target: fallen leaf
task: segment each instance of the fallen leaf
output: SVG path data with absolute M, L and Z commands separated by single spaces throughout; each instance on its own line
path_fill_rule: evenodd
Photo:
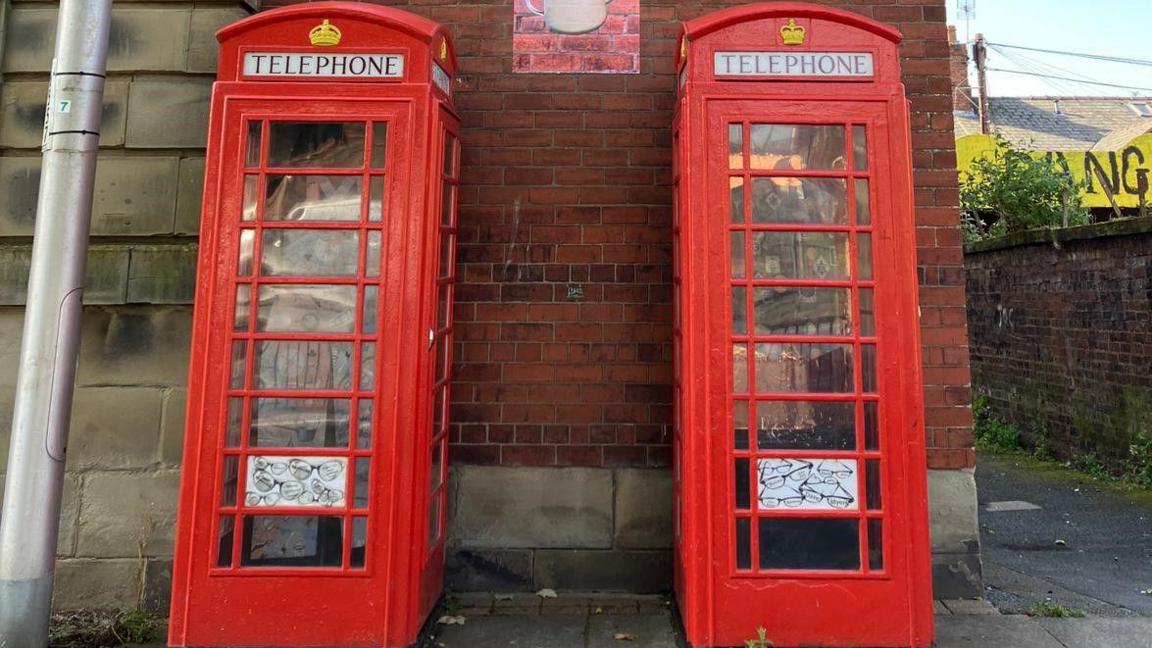
M 557 598 L 558 596 L 555 590 L 550 588 L 544 588 L 537 592 L 536 595 L 542 598 Z
M 632 633 L 614 633 L 614 640 L 625 641 L 634 641 L 637 639 L 637 635 Z
M 443 625 L 464 625 L 466 621 L 466 617 L 459 615 L 454 616 L 452 615 L 444 615 L 438 619 L 437 623 Z

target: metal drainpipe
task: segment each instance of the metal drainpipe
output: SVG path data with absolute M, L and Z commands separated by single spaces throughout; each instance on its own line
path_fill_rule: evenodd
M 0 523 L 0 648 L 41 648 L 47 645 L 62 488 L 82 312 L 82 301 L 110 24 L 111 0 L 61 0 L 44 130 L 43 157 L 27 300 L 15 398 L 6 486 Z

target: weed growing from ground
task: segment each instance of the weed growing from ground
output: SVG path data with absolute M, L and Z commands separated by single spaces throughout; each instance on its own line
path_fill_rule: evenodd
M 974 422 L 974 433 L 978 447 L 983 450 L 1016 452 L 1022 449 L 1020 432 L 1014 427 L 999 420 L 992 412 L 985 397 L 981 396 L 975 399 L 972 407 Z
M 773 648 L 774 644 L 770 641 L 766 639 L 766 628 L 760 627 L 757 631 L 757 639 L 750 639 L 745 641 L 745 648 Z
M 1063 605 L 1045 600 L 1047 601 L 1038 601 L 1033 604 L 1029 612 L 1031 616 L 1047 617 L 1052 618 L 1081 618 L 1087 616 L 1084 611 L 1074 608 L 1070 608 Z

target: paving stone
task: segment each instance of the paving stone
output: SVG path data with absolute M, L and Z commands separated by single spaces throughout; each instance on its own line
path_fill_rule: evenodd
M 143 561 L 136 559 L 71 559 L 57 561 L 55 570 L 53 608 L 59 610 L 67 610 L 85 608 L 101 608 L 130 609 L 136 606 L 139 593 L 141 571 L 144 567 Z
M 204 157 L 188 157 L 180 159 L 179 169 L 175 223 L 174 229 L 176 234 L 197 234 L 200 230 L 205 162 Z
M 996 615 L 1000 612 L 988 602 L 982 599 L 947 599 L 949 600 L 937 601 L 944 605 L 951 614 L 960 615 Z
M 614 546 L 620 548 L 659 549 L 671 547 L 673 534 L 672 474 L 670 470 L 652 469 L 618 469 L 616 473 L 615 496 L 615 515 Z
M 45 81 L 6 81 L 0 89 L 0 147 L 39 149 L 42 141 L 45 106 L 48 85 Z M 114 147 L 123 145 L 129 80 L 112 78 L 105 81 L 100 138 L 100 147 Z
M 441 626 L 433 644 L 447 648 L 497 648 L 501 647 L 530 648 L 571 648 L 584 646 L 585 618 L 580 616 L 558 616 L 534 617 L 529 624 L 523 617 L 497 616 L 470 618 L 464 625 Z
M 974 616 L 968 615 L 963 616 L 954 615 L 936 617 L 937 648 L 990 648 L 994 647 L 1013 648 L 1065 648 L 1032 618 L 1012 615 L 999 616 L 983 615 Z
M 492 615 L 513 616 L 534 616 L 539 614 L 542 606 L 541 598 L 533 593 L 509 593 L 494 595 L 494 601 L 492 611 Z
M 677 644 L 670 611 L 657 614 L 634 615 L 594 615 L 589 619 L 587 648 L 618 648 L 623 645 L 632 648 L 671 648 Z M 628 636 L 627 640 L 616 639 L 617 635 Z
M 463 548 L 532 548 L 551 547 L 608 548 L 612 541 L 612 472 L 607 469 L 577 468 L 518 468 L 467 466 L 457 469 L 458 493 L 451 533 L 454 543 Z
M 1089 617 L 1080 619 L 1066 619 L 1046 618 L 1038 620 L 1039 624 L 1067 648 L 1148 648 L 1152 643 L 1152 618 L 1146 617 L 1118 618 Z
M 127 282 L 127 303 L 172 304 L 189 304 L 193 302 L 196 284 L 197 245 L 136 246 L 132 247 Z
M 451 609 L 458 611 L 459 614 L 466 616 L 485 616 L 491 613 L 493 607 L 494 599 L 492 592 L 460 592 L 449 595 Z
M 532 564 L 532 551 L 526 550 L 450 549 L 445 566 L 445 580 L 449 588 L 458 591 L 524 592 L 532 590 L 533 581 Z
M 1029 502 L 1018 500 L 1011 500 L 988 503 L 984 510 L 990 512 L 1012 512 L 1040 510 L 1043 508 Z
M 161 422 L 160 461 L 171 466 L 180 466 L 182 462 L 182 456 L 184 441 L 187 389 L 165 389 L 163 400 Z
M 129 148 L 205 148 L 207 141 L 207 129 L 211 89 L 213 81 L 211 77 L 137 77 L 133 81 L 129 90 L 126 144 Z
M 183 387 L 187 382 L 189 343 L 191 332 L 191 307 L 144 307 L 90 308 L 85 310 L 77 382 L 81 386 L 162 386 Z
M 190 72 L 215 74 L 217 69 L 218 43 L 214 35 L 219 28 L 247 17 L 249 13 L 238 6 L 232 7 L 196 7 L 192 10 L 186 69 Z
M 934 614 L 941 615 L 950 615 L 952 614 L 951 610 L 944 605 L 942 601 L 938 600 L 934 600 L 933 603 Z
M 142 468 L 154 466 L 159 459 L 160 431 L 163 393 L 161 389 L 137 387 L 82 387 L 75 391 L 73 410 L 68 448 L 68 466 L 73 470 Z
M 537 550 L 534 561 L 535 582 L 537 587 L 548 587 L 559 590 L 620 591 L 643 593 L 662 592 L 671 587 L 672 560 L 670 551 L 649 551 Z
M 77 556 L 108 558 L 139 556 L 150 557 L 167 557 L 171 555 L 174 540 L 179 471 L 169 470 L 152 473 L 96 472 L 86 474 L 83 489 L 77 548 Z
M 124 304 L 128 272 L 128 249 L 121 246 L 90 246 L 88 252 L 84 298 L 84 304 Z M 0 305 L 22 305 L 26 303 L 32 248 L 31 244 L 13 246 L 0 246 Z

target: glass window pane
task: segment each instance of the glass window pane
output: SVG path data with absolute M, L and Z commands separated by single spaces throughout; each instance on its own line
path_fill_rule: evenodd
M 250 310 L 251 286 L 248 284 L 238 284 L 236 290 L 236 294 L 233 330 L 237 332 L 246 332 L 248 329 Z
M 750 167 L 755 169 L 826 170 L 846 169 L 845 148 L 845 129 L 841 126 L 825 126 L 770 124 L 752 124 L 750 131 Z
M 884 568 L 883 551 L 883 519 L 868 519 L 868 537 L 869 569 L 873 571 L 882 571 Z
M 735 449 L 740 450 L 749 450 L 748 405 L 748 401 L 735 401 L 733 411 L 734 445 Z
M 858 179 L 854 181 L 855 189 L 856 213 L 856 222 L 858 225 L 865 226 L 871 225 L 870 200 L 869 181 L 866 179 Z
M 447 400 L 447 386 L 436 387 L 434 399 L 433 422 L 433 435 L 441 433 L 443 424 L 445 420 L 445 416 L 448 405 Z
M 849 402 L 789 401 L 757 402 L 756 411 L 757 447 L 761 449 L 851 450 L 856 448 L 856 431 L 855 404 Z
M 455 166 L 456 136 L 449 132 L 445 132 L 443 156 L 443 172 L 445 176 L 454 177 L 456 165 Z
M 217 567 L 230 567 L 232 563 L 232 554 L 234 539 L 235 518 L 231 515 L 219 517 L 217 549 Z
M 241 220 L 247 222 L 256 220 L 258 199 L 259 194 L 258 189 L 258 176 L 254 175 L 247 175 L 244 179 L 244 183 L 242 197 L 242 207 Z
M 387 136 L 388 126 L 387 122 L 375 122 L 373 125 L 373 135 L 371 166 L 374 168 L 382 168 L 386 166 L 387 150 Z
M 231 379 L 230 386 L 234 389 L 243 389 L 245 385 L 247 350 L 247 341 L 239 340 L 233 342 L 232 346 L 231 367 Z
M 848 336 L 853 334 L 850 289 L 826 288 L 796 288 L 774 287 L 772 288 L 755 288 L 755 335 L 805 335 Z
M 733 364 L 733 392 L 738 394 L 748 392 L 748 368 L 747 345 L 741 344 L 737 344 L 733 346 L 732 354 Z
M 802 233 L 788 232 L 759 232 L 754 234 L 753 247 L 753 259 L 754 277 L 758 279 L 787 279 L 846 280 L 850 278 L 849 263 L 849 234 L 813 232 Z
M 863 406 L 865 449 L 869 451 L 875 451 L 880 449 L 879 426 L 878 403 L 874 401 L 865 401 Z
M 252 401 L 250 436 L 249 442 L 251 447 L 305 447 L 328 448 L 348 446 L 350 421 L 349 417 L 350 403 L 349 399 L 311 399 L 257 398 Z
M 863 281 L 873 280 L 872 243 L 872 239 L 871 234 L 862 232 L 857 234 L 857 268 L 858 278 Z
M 434 492 L 440 485 L 442 481 L 442 443 L 438 441 L 432 445 L 431 452 L 431 460 L 429 476 L 429 493 Z
M 375 343 L 369 342 L 361 344 L 361 353 L 360 390 L 369 390 L 374 388 L 375 368 L 375 355 L 376 347 Z
M 238 487 L 239 459 L 237 456 L 230 455 L 223 458 L 222 475 L 222 484 L 220 494 L 220 505 L 226 507 L 235 506 Z
M 752 178 L 752 223 L 828 225 L 848 225 L 848 210 L 846 180 L 837 178 Z
M 251 168 L 259 166 L 262 137 L 262 121 L 248 121 L 248 126 L 246 142 L 245 167 Z
M 251 276 L 253 267 L 255 232 L 250 229 L 243 229 L 240 233 L 239 243 L 238 266 L 238 276 L 245 277 Z
M 860 562 L 858 520 L 851 519 L 763 518 L 758 519 L 759 530 L 759 561 L 761 569 L 804 569 L 859 570 Z
M 455 220 L 455 210 L 456 206 L 455 201 L 455 185 L 445 183 L 442 192 L 441 215 L 441 225 L 444 227 L 453 227 Z
M 368 449 L 372 447 L 373 427 L 373 401 L 370 399 L 360 399 L 358 406 L 358 430 L 356 444 L 356 448 L 361 449 Z
M 359 232 L 346 230 L 274 230 L 263 231 L 261 273 L 267 276 L 286 276 L 347 277 L 356 276 L 359 258 Z
M 365 286 L 362 319 L 362 332 L 366 334 L 375 334 L 377 325 L 377 314 L 379 287 L 374 285 Z
M 750 463 L 749 459 L 743 458 L 735 459 L 734 481 L 735 497 L 735 508 L 738 510 L 748 510 L 750 507 Z
M 365 127 L 363 123 L 303 123 L 271 122 L 270 127 L 270 141 L 268 159 L 268 167 L 357 168 L 363 167 Z
M 856 170 L 868 170 L 868 151 L 866 127 L 862 125 L 855 125 L 853 128 L 853 165 Z
M 738 518 L 736 521 L 736 565 L 738 569 L 751 569 L 751 557 L 750 520 L 746 518 Z
M 846 344 L 798 344 L 773 343 L 755 345 L 756 391 L 760 393 L 851 393 L 855 391 L 853 346 Z
M 315 175 L 268 175 L 266 181 L 266 195 L 263 217 L 264 221 L 338 221 L 353 222 L 361 220 L 361 176 Z
M 255 384 L 258 389 L 299 390 L 347 390 L 351 388 L 353 344 L 349 342 L 336 342 L 289 340 L 278 341 L 258 341 L 257 347 Z
M 861 345 L 861 363 L 862 389 L 864 393 L 877 393 L 877 376 L 876 345 Z
M 747 309 L 746 305 L 747 289 L 742 286 L 737 286 L 732 288 L 732 332 L 736 335 L 746 335 L 748 330 L 747 319 Z
M 336 516 L 281 516 L 259 515 L 244 518 L 244 526 L 241 550 L 241 565 L 251 567 L 341 567 L 343 560 L 343 518 Z
M 442 336 L 437 341 L 437 357 L 436 364 L 435 381 L 440 382 L 446 379 L 450 373 L 450 344 L 447 339 Z
M 729 168 L 736 169 L 743 168 L 743 125 L 738 123 L 729 125 Z
M 782 508 L 805 510 L 835 510 L 858 509 L 857 482 L 857 464 L 855 460 L 843 459 L 765 458 L 757 461 L 758 503 L 760 508 L 768 510 Z
M 440 503 L 441 499 L 438 495 L 431 499 L 429 510 L 428 533 L 428 542 L 429 546 L 434 545 L 440 534 Z
M 368 220 L 372 222 L 380 222 L 382 218 L 384 203 L 384 188 L 385 178 L 382 176 L 372 176 L 370 179 L 370 198 L 368 210 Z
M 730 189 L 730 202 L 731 222 L 739 224 L 744 222 L 744 179 L 740 177 L 729 177 Z
M 367 543 L 368 521 L 367 517 L 354 517 L 352 521 L 352 531 L 351 546 L 350 567 L 355 568 L 363 568 L 366 563 L 366 551 Z
M 881 471 L 880 460 L 866 460 L 866 470 L 865 478 L 866 486 L 866 501 L 868 510 L 882 510 Z
M 437 275 L 441 278 L 448 278 L 453 276 L 454 268 L 453 257 L 455 238 L 452 234 L 443 232 L 440 247 L 439 271 Z
M 365 266 L 364 276 L 371 278 L 378 277 L 380 273 L 381 259 L 381 231 L 367 231 Z
M 735 232 L 731 234 L 731 269 L 733 278 L 745 278 L 745 234 L 742 232 Z
M 347 457 L 249 456 L 247 466 L 247 487 L 245 495 L 245 504 L 250 507 L 343 507 L 346 503 L 345 491 L 347 482 Z
M 451 303 L 453 290 L 451 285 L 445 285 L 439 287 L 438 301 L 437 329 L 442 330 L 448 327 L 449 323 L 449 307 Z
M 227 421 L 227 427 L 225 437 L 225 447 L 230 448 L 238 447 L 240 444 L 240 438 L 243 425 L 243 398 L 228 398 Z
M 354 507 L 362 509 L 368 507 L 370 496 L 369 486 L 370 482 L 370 459 L 365 457 L 355 458 L 354 488 L 354 496 L 353 503 Z
M 863 288 L 859 289 L 860 329 L 861 336 L 876 336 L 874 293 L 873 289 L 869 288 Z
M 257 324 L 257 330 L 263 332 L 300 332 L 353 333 L 355 321 L 354 315 L 356 287 L 349 285 L 268 285 L 260 285 Z

